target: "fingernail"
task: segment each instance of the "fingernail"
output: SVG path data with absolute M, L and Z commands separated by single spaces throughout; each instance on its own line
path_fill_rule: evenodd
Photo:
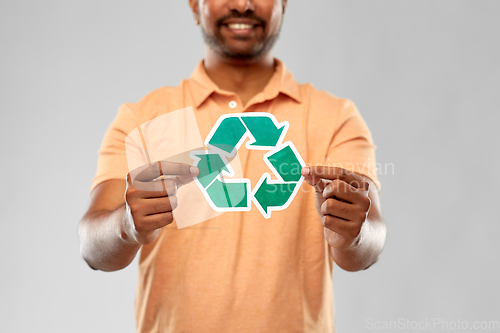
M 310 169 L 309 167 L 306 167 L 302 168 L 301 172 L 302 176 L 308 176 L 310 173 Z
M 193 174 L 197 174 L 199 171 L 200 170 L 196 167 L 192 166 L 191 168 L 190 166 L 190 173 Z

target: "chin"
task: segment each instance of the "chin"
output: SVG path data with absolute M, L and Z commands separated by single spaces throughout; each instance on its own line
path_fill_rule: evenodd
M 218 53 L 227 59 L 237 60 L 244 61 L 257 61 L 263 57 L 265 53 L 263 48 L 256 49 L 254 48 L 224 48 L 220 49 Z
M 263 56 L 262 54 L 246 53 L 224 53 L 223 56 L 226 59 L 235 63 L 243 63 L 248 64 L 256 62 L 260 60 Z

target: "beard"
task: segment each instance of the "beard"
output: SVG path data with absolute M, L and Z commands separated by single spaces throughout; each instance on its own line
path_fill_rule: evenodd
M 278 38 L 281 28 L 281 24 L 276 34 L 268 37 L 264 36 L 258 39 L 251 48 L 242 48 L 234 47 L 228 44 L 223 36 L 220 34 L 218 28 L 214 34 L 209 34 L 204 28 L 202 23 L 201 26 L 202 35 L 205 42 L 213 51 L 223 58 L 228 60 L 237 61 L 251 62 L 259 60 L 271 50 Z M 220 28 L 223 21 L 231 17 L 249 17 L 245 15 L 236 15 L 224 16 L 216 21 L 216 27 Z M 250 39 L 247 37 L 236 37 L 235 39 L 243 42 Z M 262 29 L 266 28 L 266 22 L 259 18 L 257 19 L 261 22 Z M 252 18 L 256 18 L 253 15 Z

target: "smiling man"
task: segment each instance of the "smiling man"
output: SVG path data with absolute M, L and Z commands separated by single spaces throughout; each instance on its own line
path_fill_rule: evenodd
M 364 270 L 376 261 L 384 246 L 386 227 L 380 213 L 378 182 L 376 175 L 374 146 L 369 130 L 352 102 L 315 89 L 311 84 L 298 84 L 280 61 L 272 56 L 271 51 L 280 31 L 286 7 L 286 0 L 190 0 L 190 4 L 196 23 L 200 25 L 207 46 L 205 56 L 189 78 L 176 87 L 163 87 L 151 93 L 138 102 L 124 104 L 106 134 L 99 152 L 98 169 L 92 185 L 90 205 L 79 226 L 82 255 L 92 269 L 112 271 L 127 267 L 141 249 L 136 306 L 137 332 L 334 332 L 332 281 L 333 263 L 348 271 Z M 266 219 L 253 207 L 250 211 L 225 213 L 203 222 L 201 227 L 177 228 L 173 213 L 178 206 L 177 189 L 192 180 L 200 171 L 191 165 L 161 161 L 145 165 L 137 177 L 128 170 L 125 142 L 128 134 L 149 120 L 185 107 L 192 107 L 202 136 L 206 137 L 220 116 L 233 113 L 269 112 L 280 121 L 290 122 L 286 140 L 292 141 L 308 166 L 301 171 L 305 181 L 290 206 Z M 264 152 L 248 150 L 239 156 L 245 177 L 254 185 L 263 173 L 268 172 L 262 158 Z M 184 202 L 193 211 L 197 210 L 199 201 Z M 170 179 L 158 181 L 161 175 L 173 175 Z

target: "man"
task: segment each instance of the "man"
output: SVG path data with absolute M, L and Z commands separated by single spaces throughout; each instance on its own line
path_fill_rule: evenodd
M 374 146 L 368 129 L 352 103 L 315 89 L 311 84 L 299 85 L 280 61 L 272 57 L 271 49 L 278 36 L 286 6 L 286 0 L 190 0 L 189 4 L 207 45 L 205 57 L 191 76 L 177 87 L 165 87 L 153 92 L 136 104 L 124 104 L 106 134 L 100 152 L 97 174 L 93 182 L 90 207 L 80 223 L 81 252 L 91 268 L 107 271 L 119 270 L 127 266 L 141 248 L 136 308 L 137 332 L 330 332 L 334 331 L 331 281 L 333 262 L 347 271 L 365 270 L 376 261 L 385 243 L 386 228 L 381 216 L 375 166 Z M 188 164 L 159 162 L 144 167 L 139 180 L 128 171 L 124 142 L 128 134 L 138 126 L 156 117 L 189 106 L 193 106 L 201 134 L 205 138 L 217 119 L 226 113 L 270 112 L 280 121 L 287 120 L 290 124 L 286 139 L 293 142 L 308 166 L 301 170 L 305 180 L 290 206 L 266 219 L 253 207 L 250 211 L 225 213 L 202 223 L 205 227 L 177 229 L 173 214 L 177 206 L 176 192 L 178 187 L 193 180 L 200 170 Z M 252 150 L 240 155 L 244 175 L 254 183 L 266 170 L 260 152 Z M 156 177 L 162 174 L 176 175 L 174 179 L 161 181 L 162 187 L 154 187 Z M 191 209 L 196 210 L 197 202 L 189 202 Z

